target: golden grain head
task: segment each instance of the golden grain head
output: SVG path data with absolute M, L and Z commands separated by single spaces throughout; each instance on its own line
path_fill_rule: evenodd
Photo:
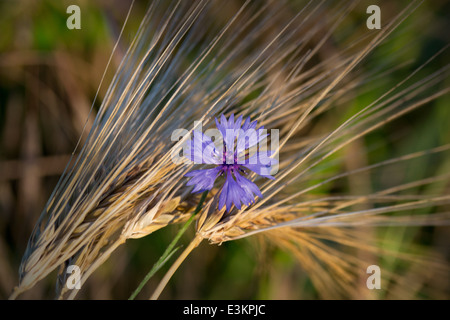
M 248 177 L 260 187 L 263 197 L 254 204 L 228 212 L 218 209 L 220 186 L 212 188 L 197 221 L 197 235 L 215 244 L 260 235 L 277 245 L 291 251 L 325 297 L 357 296 L 353 285 L 362 276 L 354 270 L 361 270 L 363 263 L 389 252 L 380 245 L 375 231 L 362 241 L 361 230 L 392 225 L 444 225 L 450 221 L 443 208 L 450 203 L 450 196 L 444 191 L 419 195 L 414 188 L 435 186 L 448 181 L 448 173 L 373 189 L 368 182 L 370 176 L 388 168 L 396 168 L 421 157 L 448 152 L 450 146 L 444 145 L 368 164 L 361 141 L 370 134 L 448 93 L 450 89 L 438 85 L 448 80 L 448 66 L 426 77 L 416 78 L 422 68 L 445 50 L 439 51 L 384 94 L 351 110 L 355 90 L 404 66 L 395 61 L 374 72 L 358 73 L 358 66 L 413 13 L 419 3 L 415 0 L 398 13 L 386 15 L 386 24 L 380 31 L 367 33 L 365 28 L 342 39 L 331 37 L 357 6 L 353 3 L 307 3 L 299 10 L 287 3 L 269 1 L 259 4 L 249 1 L 234 7 L 218 1 L 152 3 L 126 53 L 97 115 L 86 142 L 66 170 L 43 211 L 31 238 L 20 269 L 21 281 L 13 297 L 30 288 L 57 268 L 61 268 L 57 296 L 61 298 L 74 297 L 63 285 L 66 279 L 64 268 L 67 264 L 77 264 L 83 271 L 82 284 L 125 240 L 141 238 L 169 225 L 184 222 L 190 218 L 201 198 L 187 187 L 185 175 L 194 166 L 172 162 L 172 154 L 178 154 L 186 140 L 171 141 L 174 129 L 185 128 L 192 133 L 195 121 L 201 121 L 205 130 L 214 126 L 214 116 L 231 114 L 249 116 L 265 127 L 279 130 L 279 146 L 275 153 L 279 159 L 279 169 L 274 180 L 267 181 L 254 175 Z M 347 195 L 328 194 L 326 187 L 349 179 L 358 186 Z M 413 215 L 420 208 L 439 208 L 427 215 Z M 430 262 L 434 270 L 441 270 L 442 264 Z M 417 263 L 414 268 L 426 270 L 425 264 Z M 401 296 L 402 289 L 398 284 L 395 296 Z M 351 113 L 343 120 L 335 114 Z M 335 287 L 328 286 L 332 279 L 339 282 Z M 409 254 L 403 260 L 414 259 Z M 364 253 L 369 259 L 360 259 Z

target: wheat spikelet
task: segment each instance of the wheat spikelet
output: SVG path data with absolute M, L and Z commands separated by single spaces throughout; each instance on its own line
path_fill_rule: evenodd
M 275 243 L 293 251 L 327 298 L 349 294 L 356 270 L 362 263 L 347 255 L 339 257 L 316 240 L 327 237 L 354 247 L 356 236 L 345 228 L 391 225 L 447 225 L 450 217 L 445 211 L 426 215 L 393 216 L 388 214 L 423 208 L 436 208 L 450 203 L 450 197 L 444 194 L 422 195 L 401 193 L 417 186 L 432 186 L 449 178 L 445 174 L 377 190 L 361 195 L 337 196 L 318 196 L 310 192 L 329 183 L 432 154 L 441 154 L 449 151 L 447 145 L 361 167 L 330 177 L 320 173 L 335 161 L 334 157 L 366 135 L 448 93 L 450 89 L 437 87 L 448 78 L 448 66 L 418 80 L 414 77 L 428 62 L 423 64 L 390 90 L 331 129 L 313 125 L 321 118 L 352 101 L 352 91 L 403 66 L 391 65 L 373 73 L 359 74 L 353 70 L 412 13 L 419 3 L 413 2 L 395 16 L 379 32 L 355 34 L 343 41 L 345 48 L 323 57 L 321 50 L 357 4 L 329 4 L 309 2 L 296 9 L 288 3 L 267 2 L 263 4 L 250 1 L 228 5 L 216 1 L 176 2 L 152 2 L 111 84 L 86 141 L 76 160 L 62 177 L 41 216 L 31 238 L 20 269 L 20 283 L 13 297 L 29 288 L 57 268 L 61 267 L 57 297 L 67 297 L 65 266 L 76 263 L 83 271 L 82 284 L 117 247 L 128 239 L 142 237 L 168 225 L 188 220 L 200 198 L 184 186 L 184 176 L 193 166 L 173 164 L 171 155 L 179 152 L 185 139 L 174 142 L 170 139 L 175 128 L 184 128 L 193 131 L 193 121 L 201 121 L 205 129 L 212 126 L 214 117 L 222 113 L 250 116 L 266 127 L 280 129 L 279 172 L 274 181 L 259 182 L 264 197 L 251 207 L 229 213 L 217 210 L 219 188 L 213 189 L 197 222 L 197 235 L 216 244 L 261 233 Z M 329 274 L 337 274 L 341 283 L 328 292 L 324 287 Z M 331 273 L 324 269 L 315 270 L 318 260 L 326 262 Z M 369 243 L 364 249 L 373 253 L 378 246 Z

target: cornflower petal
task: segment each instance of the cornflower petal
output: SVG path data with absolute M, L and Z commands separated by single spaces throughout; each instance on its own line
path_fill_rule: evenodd
M 244 204 L 248 205 L 252 204 L 255 200 L 254 194 L 255 196 L 256 194 L 259 198 L 263 197 L 259 189 L 256 184 L 244 177 L 239 174 L 239 173 L 235 172 L 236 181 L 237 183 L 245 193 L 245 199 Z
M 221 159 L 218 158 L 218 153 L 211 138 L 199 131 L 194 131 L 192 140 L 187 141 L 185 157 L 194 162 L 198 164 L 217 164 L 221 163 Z
M 273 158 L 270 158 L 271 152 L 267 152 L 261 151 L 263 152 L 258 152 L 245 161 L 245 163 L 241 165 L 261 176 L 271 179 L 275 179 L 270 173 L 272 166 L 277 163 L 277 160 Z
M 257 152 L 249 158 L 245 159 L 241 165 L 242 159 L 238 158 L 239 155 L 246 155 L 248 149 L 256 145 L 269 135 L 263 132 L 263 126 L 256 130 L 257 121 L 251 122 L 250 117 L 246 118 L 243 125 L 241 126 L 243 116 L 238 116 L 235 122 L 233 113 L 228 119 L 222 114 L 219 119 L 215 118 L 217 129 L 221 132 L 225 149 L 224 155 L 219 155 L 219 152 L 215 149 L 214 144 L 210 138 L 200 133 L 194 134 L 194 138 L 190 143 L 189 155 L 191 159 L 195 159 L 196 151 L 202 155 L 202 163 L 207 164 L 217 164 L 216 168 L 197 170 L 185 175 L 191 178 L 186 185 L 194 185 L 193 192 L 201 192 L 207 190 L 211 190 L 217 177 L 222 174 L 226 173 L 225 181 L 219 192 L 219 210 L 226 206 L 227 213 L 231 211 L 233 205 L 240 211 L 242 204 L 249 205 L 255 202 L 256 196 L 263 198 L 262 194 L 257 185 L 239 173 L 246 173 L 241 169 L 244 167 L 262 176 L 270 179 L 274 179 L 270 173 L 272 165 L 278 162 L 274 159 L 270 157 L 270 152 Z
M 247 117 L 245 121 L 244 122 L 244 123 L 241 128 L 244 132 L 245 131 L 249 128 L 250 122 L 250 117 Z
M 230 172 L 228 170 L 226 180 L 224 184 L 220 195 L 219 202 L 219 210 L 221 210 L 225 204 L 228 213 L 231 209 L 233 203 L 237 209 L 241 210 L 241 202 L 242 196 L 245 192 L 234 179 Z
M 243 116 L 242 115 L 238 117 L 234 124 L 234 130 L 237 131 L 241 128 L 241 124 Z
M 184 176 L 191 177 L 191 178 L 187 183 L 188 186 L 195 185 L 195 186 L 192 192 L 194 193 L 201 192 L 212 189 L 215 181 L 221 168 L 217 167 L 210 169 L 202 169 L 189 172 Z
M 225 127 L 222 125 L 224 122 L 223 118 L 225 117 L 222 114 L 220 122 L 216 117 L 215 120 L 216 126 L 219 131 L 221 132 L 222 136 L 223 137 L 227 136 L 226 135 Z M 225 121 L 226 123 L 226 120 Z
M 232 114 L 231 115 L 228 120 L 227 127 L 227 129 L 233 129 L 234 131 L 234 113 Z

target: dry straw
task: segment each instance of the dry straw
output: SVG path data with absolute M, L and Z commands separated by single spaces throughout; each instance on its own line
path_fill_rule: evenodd
M 186 221 L 197 206 L 200 196 L 191 194 L 184 176 L 193 166 L 172 163 L 171 154 L 180 150 L 183 141 L 171 142 L 172 132 L 179 127 L 193 130 L 193 121 L 202 121 L 205 129 L 213 125 L 213 119 L 222 113 L 249 116 L 266 127 L 280 130 L 279 170 L 274 181 L 254 180 L 260 187 L 264 197 L 251 206 L 225 213 L 217 210 L 217 188 L 211 191 L 197 220 L 197 235 L 185 255 L 203 239 L 218 243 L 260 234 L 275 244 L 292 251 L 324 297 L 358 296 L 354 283 L 367 263 L 358 257 L 361 250 L 370 256 L 391 255 L 408 262 L 420 273 L 426 270 L 447 271 L 434 253 L 428 252 L 427 262 L 421 257 L 389 250 L 379 242 L 372 228 L 383 226 L 447 225 L 450 218 L 444 207 L 450 203 L 450 195 L 437 189 L 448 181 L 449 175 L 444 173 L 412 181 L 405 181 L 375 190 L 367 186 L 369 175 L 385 167 L 399 168 L 413 159 L 449 152 L 450 145 L 443 145 L 371 164 L 359 165 L 327 176 L 327 168 L 341 165 L 346 154 L 356 158 L 367 152 L 361 145 L 361 138 L 448 93 L 450 88 L 440 86 L 448 77 L 448 65 L 425 77 L 416 78 L 422 69 L 445 50 L 444 48 L 386 92 L 338 123 L 329 122 L 355 98 L 353 92 L 407 65 L 386 65 L 373 72 L 360 73 L 357 68 L 373 50 L 388 41 L 399 25 L 410 23 L 409 17 L 420 4 L 414 1 L 392 16 L 385 15 L 382 29 L 368 32 L 364 23 L 356 32 L 338 40 L 333 36 L 359 6 L 355 3 L 308 2 L 299 4 L 281 1 L 256 2 L 201 1 L 152 2 L 111 84 L 86 141 L 75 161 L 62 177 L 46 206 L 30 239 L 20 270 L 20 283 L 13 294 L 13 299 L 58 268 L 60 272 L 57 297 L 73 298 L 77 291 L 67 292 L 65 266 L 76 263 L 82 270 L 82 284 L 126 239 L 143 237 L 170 224 Z M 347 179 L 362 181 L 365 188 L 345 195 L 316 193 L 324 186 Z M 417 187 L 427 187 L 438 192 L 417 194 Z M 398 286 L 392 293 L 399 297 L 405 290 Z M 424 207 L 431 213 L 414 215 Z M 333 48 L 331 40 L 340 41 Z

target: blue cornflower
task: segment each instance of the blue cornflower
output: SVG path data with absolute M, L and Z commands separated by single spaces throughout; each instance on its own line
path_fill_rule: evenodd
M 275 179 L 270 174 L 272 164 L 276 163 L 275 159 L 270 158 L 270 154 L 257 148 L 257 144 L 268 136 L 263 127 L 256 129 L 257 121 L 250 122 L 249 116 L 241 127 L 242 115 L 235 122 L 233 113 L 228 120 L 222 114 L 220 121 L 215 119 L 216 125 L 222 139 L 222 148 L 216 148 L 211 138 L 198 131 L 194 131 L 193 138 L 188 144 L 185 156 L 196 163 L 209 164 L 215 164 L 214 168 L 191 171 L 185 175 L 191 178 L 186 185 L 194 185 L 193 193 L 202 192 L 212 189 L 216 180 L 220 176 L 225 176 L 225 181 L 220 191 L 219 204 L 219 211 L 226 205 L 226 211 L 230 211 L 233 204 L 241 210 L 241 203 L 249 205 L 255 202 L 255 195 L 262 198 L 262 194 L 256 184 L 243 176 L 248 173 L 247 169 L 269 179 Z M 257 150 L 254 154 L 250 155 L 250 147 Z

